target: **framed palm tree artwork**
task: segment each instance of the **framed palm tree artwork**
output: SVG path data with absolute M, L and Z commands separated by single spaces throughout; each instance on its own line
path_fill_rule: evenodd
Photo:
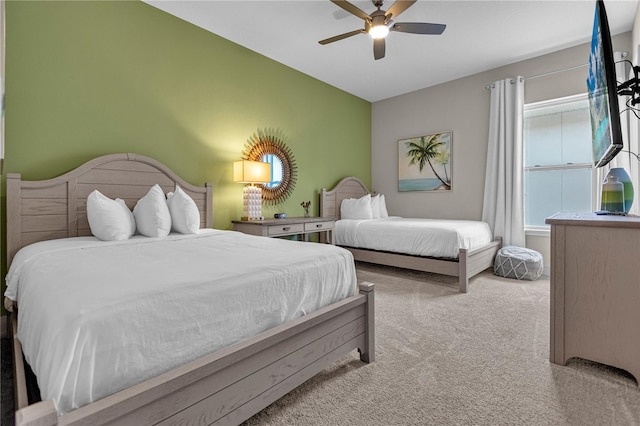
M 452 131 L 398 140 L 398 155 L 399 191 L 452 191 L 452 186 Z

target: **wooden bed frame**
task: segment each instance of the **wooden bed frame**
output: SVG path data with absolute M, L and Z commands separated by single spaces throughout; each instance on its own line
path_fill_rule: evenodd
M 374 288 L 372 283 L 362 283 L 358 294 L 270 330 L 65 414 L 58 417 L 53 401 L 43 401 L 28 406 L 25 373 L 21 347 L 16 335 L 18 305 L 9 304 L 16 385 L 16 425 L 117 424 L 237 424 L 251 417 L 346 354 L 357 349 L 363 362 L 374 362 Z M 34 242 L 57 238 L 90 235 L 86 212 L 86 198 L 95 188 L 110 198 L 122 197 L 130 208 L 157 182 L 166 193 L 179 184 L 193 199 L 200 209 L 202 227 L 210 227 L 212 222 L 212 188 L 209 183 L 200 188 L 187 183 L 164 165 L 150 158 L 132 154 L 113 154 L 96 158 L 61 176 L 45 181 L 22 181 L 19 174 L 7 174 L 7 254 L 9 264 L 20 247 Z
M 410 255 L 348 247 L 344 247 L 352 252 L 355 260 L 440 274 L 459 277 L 459 291 L 465 293 L 468 289 L 469 279 L 493 265 L 495 255 L 501 246 L 501 238 L 496 238 L 494 241 L 483 247 L 470 251 L 466 249 L 460 249 L 458 259 L 443 259 Z M 329 217 L 339 220 L 340 216 L 340 207 L 343 200 L 349 198 L 359 198 L 370 193 L 362 181 L 355 177 L 345 177 L 331 190 L 322 189 L 320 196 L 320 216 Z

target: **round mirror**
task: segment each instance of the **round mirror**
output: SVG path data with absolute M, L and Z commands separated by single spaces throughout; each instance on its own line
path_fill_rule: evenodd
M 264 184 L 259 184 L 262 188 L 262 198 L 265 203 L 273 205 L 283 202 L 290 194 L 295 186 L 297 169 L 293 155 L 284 141 L 284 137 L 281 131 L 270 129 L 265 130 L 258 130 L 247 142 L 243 154 L 244 159 L 254 161 L 259 161 L 266 162 L 271 164 L 271 182 Z

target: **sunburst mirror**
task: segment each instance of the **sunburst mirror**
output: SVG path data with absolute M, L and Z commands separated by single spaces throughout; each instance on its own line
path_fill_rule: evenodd
M 273 129 L 259 129 L 256 133 L 251 136 L 246 143 L 243 152 L 243 158 L 247 160 L 256 161 L 267 162 L 271 164 L 271 171 L 272 175 L 271 182 L 264 184 L 259 184 L 262 188 L 262 198 L 265 203 L 271 205 L 276 205 L 286 200 L 293 190 L 296 180 L 297 168 L 294 157 L 290 149 L 286 144 L 283 132 Z

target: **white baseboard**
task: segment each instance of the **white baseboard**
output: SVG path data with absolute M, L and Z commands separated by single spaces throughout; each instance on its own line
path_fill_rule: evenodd
M 3 338 L 8 337 L 8 332 L 7 315 L 4 315 L 0 317 L 0 338 Z

